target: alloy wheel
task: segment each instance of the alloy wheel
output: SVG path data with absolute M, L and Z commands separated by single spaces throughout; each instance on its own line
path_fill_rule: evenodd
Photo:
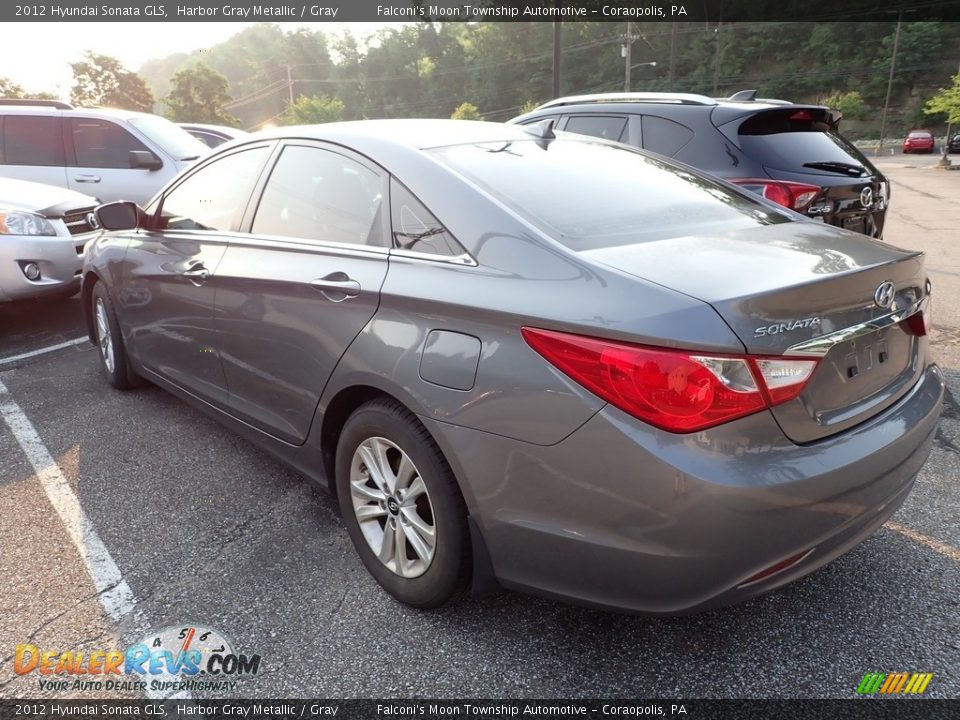
M 350 468 L 350 485 L 352 506 L 361 530 L 368 544 L 381 563 L 396 574 L 404 578 L 414 578 L 424 574 L 432 562 L 437 546 L 437 533 L 433 507 L 425 484 L 412 460 L 399 446 L 384 437 L 371 437 L 360 443 L 353 455 Z
M 98 343 L 104 364 L 108 372 L 112 374 L 115 368 L 115 361 L 112 337 L 109 321 L 105 304 L 102 298 L 98 297 L 96 301 L 96 317 L 97 335 Z

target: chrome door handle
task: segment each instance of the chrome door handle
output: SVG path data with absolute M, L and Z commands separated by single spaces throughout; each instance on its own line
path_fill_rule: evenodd
M 74 180 L 79 183 L 99 183 L 101 180 L 100 176 L 96 175 L 88 174 L 86 175 L 78 175 L 74 177 Z
M 202 262 L 196 261 L 188 266 L 183 272 L 182 274 L 186 276 L 196 285 L 202 284 L 208 278 L 210 273 L 205 267 Z
M 322 293 L 326 298 L 334 302 L 339 302 L 348 298 L 356 297 L 361 292 L 361 286 L 359 282 L 349 277 L 346 273 L 340 272 L 333 272 L 322 278 L 316 279 L 310 282 L 311 286 Z

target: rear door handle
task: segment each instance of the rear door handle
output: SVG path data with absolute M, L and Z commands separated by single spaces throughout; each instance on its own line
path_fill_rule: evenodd
M 74 177 L 75 182 L 82 183 L 97 183 L 101 182 L 101 177 L 97 175 L 86 174 L 84 175 L 78 175 Z
M 359 282 L 349 277 L 346 273 L 340 272 L 335 272 L 309 282 L 311 286 L 322 293 L 326 298 L 334 302 L 339 302 L 343 300 L 358 296 L 361 290 L 361 286 Z

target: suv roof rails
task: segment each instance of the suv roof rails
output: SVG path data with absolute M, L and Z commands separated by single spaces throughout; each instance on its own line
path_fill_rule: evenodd
M 68 103 L 56 100 L 25 98 L 0 98 L 0 106 L 21 106 L 44 107 L 50 107 L 62 110 L 71 110 L 75 107 Z
M 660 103 L 707 106 L 712 105 L 717 105 L 718 101 L 703 95 L 682 93 L 635 92 L 637 93 L 604 93 L 562 97 L 540 105 L 537 110 L 575 104 L 624 103 Z

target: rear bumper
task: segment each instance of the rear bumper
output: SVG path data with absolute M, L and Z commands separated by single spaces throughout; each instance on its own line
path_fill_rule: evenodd
M 61 294 L 72 289 L 79 290 L 83 256 L 77 252 L 76 239 L 71 236 L 7 236 L 0 244 L 0 302 Z M 21 270 L 22 262 L 36 262 L 40 268 L 41 276 L 37 281 L 28 280 Z
M 893 407 L 858 427 L 807 446 L 796 446 L 784 436 L 768 411 L 693 435 L 675 435 L 653 429 L 608 406 L 560 443 L 546 447 L 426 420 L 463 482 L 469 505 L 487 546 L 496 578 L 502 585 L 599 607 L 655 614 L 689 613 L 742 600 L 794 580 L 835 558 L 871 534 L 901 505 L 930 451 L 945 387 L 938 367 L 930 365 L 914 388 Z M 746 579 L 781 560 L 809 550 L 803 561 L 762 581 L 741 587 Z

